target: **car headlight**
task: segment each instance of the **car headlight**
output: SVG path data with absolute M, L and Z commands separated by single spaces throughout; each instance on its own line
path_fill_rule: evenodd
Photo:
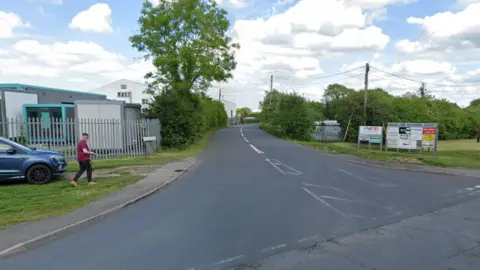
M 59 162 L 63 160 L 63 157 L 58 155 L 54 155 L 50 156 L 51 159 L 57 162 Z

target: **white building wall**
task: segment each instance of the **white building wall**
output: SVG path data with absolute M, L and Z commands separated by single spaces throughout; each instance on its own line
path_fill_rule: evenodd
M 107 99 L 114 100 L 124 101 L 127 103 L 136 103 L 142 105 L 142 109 L 148 105 L 143 104 L 141 100 L 150 100 L 150 96 L 143 92 L 147 89 L 147 85 L 133 81 L 124 79 L 120 79 L 122 80 L 115 81 L 106 85 L 96 88 L 90 91 L 94 93 L 103 94 L 107 96 Z M 119 97 L 118 94 L 120 92 L 131 92 L 131 97 Z
M 227 117 L 229 120 L 230 118 L 229 123 L 233 123 L 236 122 L 236 121 L 232 119 L 236 117 L 236 104 L 233 102 L 232 102 L 225 100 L 222 99 L 222 103 L 224 104 L 224 108 L 227 115 Z

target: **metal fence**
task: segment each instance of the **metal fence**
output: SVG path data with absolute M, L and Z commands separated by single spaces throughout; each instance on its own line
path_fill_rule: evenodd
M 343 129 L 340 125 L 340 124 L 335 121 L 323 121 L 321 122 L 315 122 L 315 129 L 313 135 L 314 140 L 324 142 L 335 142 L 344 141 L 344 133 Z
M 123 120 L 115 119 L 63 119 L 53 118 L 49 119 L 41 118 L 30 118 L 26 120 L 22 119 L 8 119 L 0 122 L 0 131 L 3 137 L 24 145 L 31 148 L 35 148 L 39 150 L 50 150 L 57 151 L 65 155 L 66 160 L 74 160 L 76 157 L 76 145 L 82 133 L 89 133 L 89 145 L 92 151 L 95 151 L 98 159 L 125 157 L 137 157 L 151 154 L 152 150 L 160 146 L 161 137 L 160 133 L 161 127 L 160 121 L 156 119 Z M 152 137 L 156 136 L 156 141 L 144 141 L 144 137 Z

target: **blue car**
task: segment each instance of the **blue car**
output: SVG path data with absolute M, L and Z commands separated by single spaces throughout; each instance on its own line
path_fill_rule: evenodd
M 32 184 L 46 184 L 55 176 L 59 175 L 65 172 L 67 164 L 63 155 L 54 151 L 32 149 L 7 139 L 0 137 L 0 180 L 6 180 L 25 179 Z

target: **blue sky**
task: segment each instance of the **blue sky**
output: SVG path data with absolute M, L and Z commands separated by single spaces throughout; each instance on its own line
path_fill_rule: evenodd
M 369 61 L 386 70 L 432 82 L 459 84 L 464 79 L 477 76 L 476 70 L 479 59 L 469 56 L 478 49 L 470 46 L 468 50 L 454 51 L 450 48 L 458 48 L 454 41 L 474 41 L 475 37 L 460 29 L 449 37 L 439 36 L 443 21 L 455 24 L 457 20 L 443 17 L 438 13 L 452 11 L 456 17 L 469 15 L 459 14 L 470 6 L 458 4 L 456 0 L 377 0 L 343 0 L 347 4 L 339 6 L 339 0 L 295 0 L 283 5 L 278 4 L 279 0 L 223 0 L 220 6 L 228 10 L 234 38 L 241 43 L 242 49 L 237 54 L 238 67 L 231 82 L 214 86 L 224 88 L 225 95 L 243 105 L 255 107 L 267 85 L 270 74 L 283 74 L 290 77 L 286 86 L 277 81 L 277 87 L 291 88 L 299 81 L 308 85 L 310 80 L 343 70 L 347 67 Z M 148 70 L 148 65 L 132 65 L 134 58 L 140 56 L 130 45 L 128 38 L 138 29 L 137 20 L 144 0 L 105 0 L 100 2 L 96 0 L 63 0 L 61 4 L 55 2 L 60 0 L 20 0 L 3 2 L 0 11 L 16 14 L 23 22 L 31 24 L 30 28 L 20 27 L 12 28 L 14 33 L 11 37 L 0 39 L 0 63 L 4 66 L 0 70 L 0 80 L 40 84 L 88 90 L 124 76 L 139 81 L 143 80 L 141 75 Z M 111 32 L 98 32 L 70 28 L 69 24 L 78 13 L 86 10 L 99 3 L 106 3 L 111 11 Z M 317 45 L 299 44 L 297 39 L 304 33 L 296 32 L 283 33 L 288 25 L 302 25 L 323 26 L 316 36 L 303 41 L 308 43 L 316 38 L 329 42 Z M 386 18 L 374 20 L 372 24 L 364 24 L 343 15 L 333 15 L 329 22 L 321 19 L 333 12 L 342 12 L 352 5 L 361 9 L 355 14 L 367 17 L 371 14 L 386 10 Z M 303 92 L 310 98 L 319 99 L 325 85 L 313 83 L 307 87 L 295 87 L 296 91 Z M 83 43 L 77 46 L 73 55 L 54 47 L 54 43 L 68 44 L 73 41 Z M 389 78 L 390 82 L 380 82 L 380 86 L 397 91 L 403 91 L 397 79 Z M 424 18 L 429 16 L 435 19 L 417 24 L 407 23 L 407 17 Z M 320 32 L 334 24 L 339 29 L 333 37 Z M 62 63 L 44 60 L 46 52 L 59 59 Z M 345 35 L 340 39 L 342 31 L 353 30 L 358 31 L 355 37 Z M 31 67 L 28 71 L 4 67 L 23 65 Z M 100 47 L 102 51 L 89 55 L 92 44 Z M 19 43 L 26 40 L 39 42 L 23 46 L 21 51 Z M 242 8 L 236 7 L 234 1 L 243 1 L 247 4 Z M 355 86 L 361 85 L 361 81 L 345 81 Z M 461 103 L 460 99 L 450 94 L 451 99 Z M 429 44 L 440 44 L 434 51 Z M 372 2 L 385 4 L 371 7 Z M 469 27 L 474 27 L 479 19 L 472 18 L 475 22 Z M 402 39 L 405 46 L 397 48 Z M 470 9 L 473 13 L 475 4 L 471 4 Z M 301 72 L 309 75 L 305 77 L 300 76 Z M 251 22 L 247 26 L 241 22 Z M 255 21 L 261 17 L 264 21 Z

